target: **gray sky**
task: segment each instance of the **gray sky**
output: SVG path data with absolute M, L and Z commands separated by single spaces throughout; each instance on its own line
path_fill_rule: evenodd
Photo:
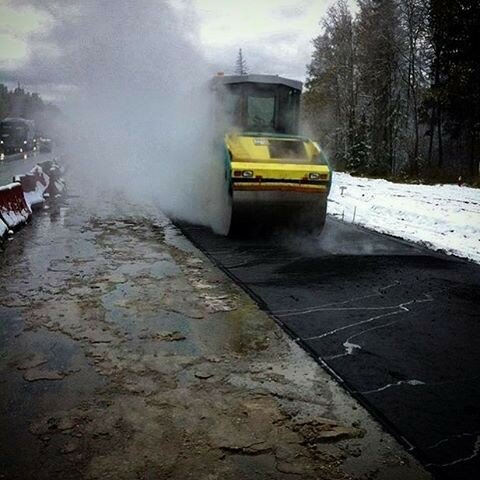
M 334 0 L 139 0 L 135 1 L 89 0 L 0 0 L 0 82 L 7 82 L 11 85 L 18 80 L 30 89 L 38 91 L 48 98 L 60 99 L 75 87 L 82 65 L 82 61 L 87 61 L 89 41 L 98 34 L 104 34 L 103 29 L 108 30 L 114 20 L 116 29 L 125 26 L 142 30 L 142 25 L 136 24 L 136 11 L 148 3 L 148 8 L 165 9 L 165 1 L 172 7 L 176 24 L 172 28 L 188 39 L 211 66 L 213 75 L 217 71 L 232 72 L 239 47 L 243 49 L 249 70 L 258 73 L 273 73 L 304 80 L 306 67 L 312 52 L 311 40 L 320 33 L 320 20 Z M 122 15 L 125 21 L 118 21 L 118 11 L 112 12 L 119 3 L 123 5 Z

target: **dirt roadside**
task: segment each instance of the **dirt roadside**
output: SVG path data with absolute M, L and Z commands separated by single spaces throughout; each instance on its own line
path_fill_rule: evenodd
M 158 212 L 131 215 L 120 211 L 93 214 L 78 198 L 70 198 L 65 204 L 44 212 L 0 252 L 0 479 L 255 479 L 426 479 L 430 476 L 350 397 L 243 292 L 219 271 Z

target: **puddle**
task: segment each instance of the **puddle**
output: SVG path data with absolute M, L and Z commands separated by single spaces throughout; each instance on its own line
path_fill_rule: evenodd
M 178 275 L 181 271 L 179 267 L 172 261 L 166 260 L 157 260 L 150 263 L 141 262 L 135 261 L 136 262 L 122 264 L 116 271 L 116 273 L 123 274 L 133 277 L 140 276 L 146 276 L 156 280 Z

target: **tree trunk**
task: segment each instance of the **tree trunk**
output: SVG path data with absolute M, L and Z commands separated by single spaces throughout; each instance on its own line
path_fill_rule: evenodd
M 480 175 L 478 161 L 475 160 L 475 155 L 476 135 L 475 128 L 473 127 L 471 134 L 470 158 L 470 173 L 473 179 L 474 178 Z
M 438 105 L 437 123 L 438 133 L 438 167 L 441 168 L 443 167 L 443 149 L 442 128 L 441 106 L 439 105 Z
M 435 107 L 432 107 L 430 126 L 430 137 L 429 142 L 428 159 L 427 164 L 428 168 L 430 168 L 432 164 L 433 148 L 434 139 L 435 127 Z

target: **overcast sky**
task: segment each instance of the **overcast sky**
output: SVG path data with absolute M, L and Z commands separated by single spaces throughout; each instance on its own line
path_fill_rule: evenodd
M 136 11 L 148 3 L 150 8 L 157 5 L 159 10 L 165 9 L 165 1 L 173 8 L 177 25 L 173 28 L 186 36 L 210 65 L 213 75 L 217 70 L 232 74 L 239 47 L 243 50 L 249 72 L 278 74 L 301 80 L 305 79 L 306 65 L 309 61 L 312 50 L 311 40 L 320 33 L 320 22 L 326 11 L 336 0 L 140 0 L 127 2 L 104 0 L 0 0 L 0 81 L 11 85 L 18 80 L 29 89 L 38 91 L 46 97 L 59 99 L 74 88 L 83 62 L 74 59 L 86 54 L 81 45 L 87 45 L 90 38 L 96 35 L 95 29 L 103 29 L 102 16 L 107 24 L 112 22 L 112 8 L 123 2 L 125 22 L 116 22 L 116 28 L 138 28 L 140 32 L 144 26 L 135 23 Z

